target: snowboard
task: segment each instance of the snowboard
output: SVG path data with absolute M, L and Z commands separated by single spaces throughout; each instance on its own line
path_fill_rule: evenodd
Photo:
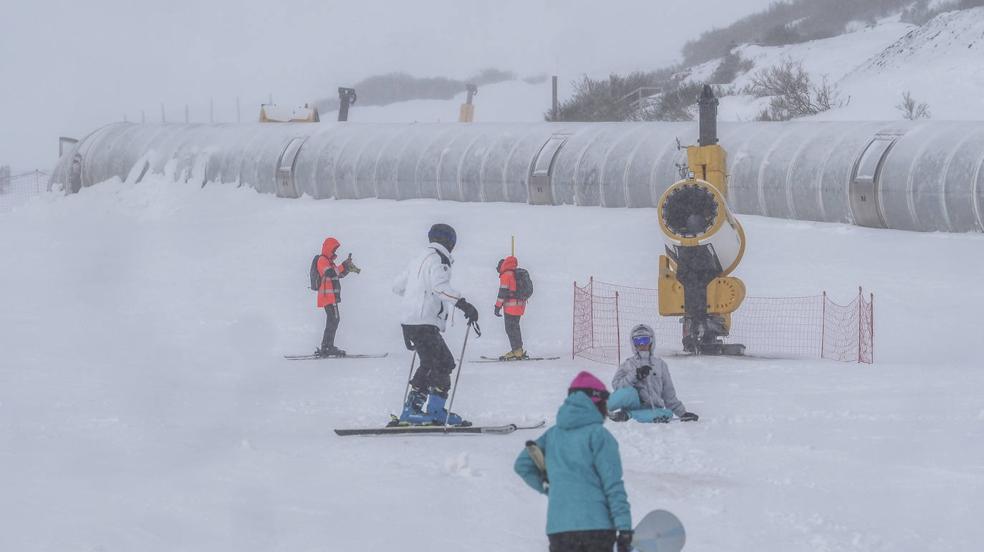
M 496 358 L 484 356 L 481 356 L 479 360 L 473 360 L 470 362 L 477 362 L 475 363 L 486 362 L 499 362 L 506 363 L 517 362 L 536 361 L 557 360 L 561 358 L 559 356 L 549 357 L 529 357 L 524 359 L 510 360 L 504 360 L 496 357 Z
M 314 354 L 300 355 L 283 355 L 286 360 L 320 360 L 343 359 L 355 359 L 378 358 L 383 358 L 389 355 L 386 353 L 382 353 L 380 354 L 347 354 L 344 356 L 332 356 L 322 357 Z
M 440 425 L 401 426 L 370 428 L 335 429 L 335 434 L 342 436 L 408 435 L 445 434 L 449 435 L 462 434 L 496 434 L 500 435 L 513 433 L 518 430 L 526 430 L 537 429 L 545 426 L 546 420 L 532 425 L 509 424 L 494 426 L 450 426 L 446 428 Z
M 657 509 L 650 512 L 637 524 L 634 533 L 632 545 L 637 552 L 680 552 L 684 547 L 686 540 L 685 530 L 679 519 L 669 511 Z

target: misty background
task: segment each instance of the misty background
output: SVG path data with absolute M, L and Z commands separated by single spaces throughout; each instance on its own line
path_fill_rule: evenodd
M 191 122 L 208 122 L 211 103 L 216 122 L 235 122 L 238 96 L 243 122 L 255 120 L 260 105 L 271 97 L 277 104 L 292 106 L 336 97 L 336 89 L 382 73 L 403 72 L 413 76 L 466 80 L 491 69 L 530 79 L 556 74 L 564 85 L 579 78 L 659 68 L 680 61 L 682 44 L 710 28 L 723 26 L 770 5 L 773 0 L 630 0 L 606 3 L 584 0 L 504 0 L 467 2 L 444 0 L 342 2 L 306 0 L 267 2 L 225 0 L 153 2 L 117 0 L 6 0 L 0 10 L 4 24 L 0 36 L 0 101 L 6 111 L 0 131 L 0 165 L 48 170 L 56 160 L 59 135 L 79 138 L 105 124 L 122 120 L 159 122 L 162 103 L 169 121 L 183 121 L 186 104 Z M 544 79 L 543 107 L 550 107 L 550 83 Z

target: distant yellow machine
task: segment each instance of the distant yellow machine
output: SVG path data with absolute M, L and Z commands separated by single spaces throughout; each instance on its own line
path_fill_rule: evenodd
M 683 346 L 687 351 L 699 354 L 716 354 L 739 355 L 744 353 L 744 345 L 722 342 L 730 334 L 731 315 L 745 299 L 745 285 L 740 279 L 729 276 L 739 264 L 745 251 L 745 236 L 742 226 L 727 207 L 727 153 L 717 142 L 716 122 L 717 100 L 709 86 L 705 86 L 700 101 L 700 145 L 687 147 L 687 177 L 671 185 L 660 198 L 657 208 L 666 254 L 660 256 L 658 291 L 660 316 L 683 316 Z
M 301 107 L 292 108 L 278 106 L 275 104 L 262 104 L 260 109 L 259 122 L 263 123 L 296 122 L 320 122 L 319 110 L 315 107 L 309 107 L 308 103 Z
M 477 96 L 477 86 L 473 84 L 467 84 L 467 95 L 466 102 L 460 106 L 459 117 L 459 122 L 465 122 L 469 123 L 474 121 L 474 111 L 475 107 L 473 103 L 474 96 Z

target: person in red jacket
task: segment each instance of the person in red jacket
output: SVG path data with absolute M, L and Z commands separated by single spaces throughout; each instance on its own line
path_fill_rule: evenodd
M 498 317 L 502 317 L 502 310 L 505 311 L 504 323 L 506 332 L 509 339 L 511 350 L 500 357 L 500 360 L 520 360 L 529 358 L 523 347 L 522 335 L 520 325 L 520 318 L 525 312 L 526 301 L 517 296 L 517 285 L 515 271 L 518 266 L 518 259 L 512 255 L 498 261 L 497 267 L 500 285 L 497 300 L 495 304 L 494 314 Z
M 352 263 L 351 255 L 339 265 L 335 263 L 340 242 L 332 237 L 328 237 L 323 243 L 321 256 L 317 259 L 317 269 L 321 277 L 321 283 L 318 290 L 317 306 L 324 309 L 327 317 L 321 347 L 316 350 L 315 354 L 322 357 L 345 356 L 345 351 L 336 347 L 334 343 L 336 333 L 340 322 L 339 305 L 341 298 L 340 278 L 347 276 L 351 272 L 359 272 L 358 268 Z

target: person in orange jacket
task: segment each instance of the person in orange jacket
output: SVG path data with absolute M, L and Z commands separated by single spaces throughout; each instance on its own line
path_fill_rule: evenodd
M 500 360 L 520 360 L 529 358 L 523 347 L 522 334 L 520 324 L 520 318 L 525 312 L 526 300 L 519 297 L 517 293 L 518 289 L 515 271 L 518 267 L 518 259 L 512 255 L 498 261 L 497 267 L 500 285 L 494 312 L 495 316 L 502 317 L 502 310 L 506 311 L 504 320 L 506 333 L 509 339 L 511 350 L 500 357 Z
M 336 347 L 334 343 L 335 337 L 340 321 L 340 315 L 338 306 L 341 300 L 341 292 L 340 279 L 346 276 L 351 272 L 360 272 L 351 259 L 351 255 L 339 265 L 335 263 L 340 242 L 333 237 L 328 237 L 323 243 L 321 256 L 317 259 L 317 271 L 321 278 L 321 282 L 318 289 L 317 306 L 324 309 L 326 314 L 326 324 L 321 345 L 314 353 L 322 357 L 345 356 L 345 351 Z

